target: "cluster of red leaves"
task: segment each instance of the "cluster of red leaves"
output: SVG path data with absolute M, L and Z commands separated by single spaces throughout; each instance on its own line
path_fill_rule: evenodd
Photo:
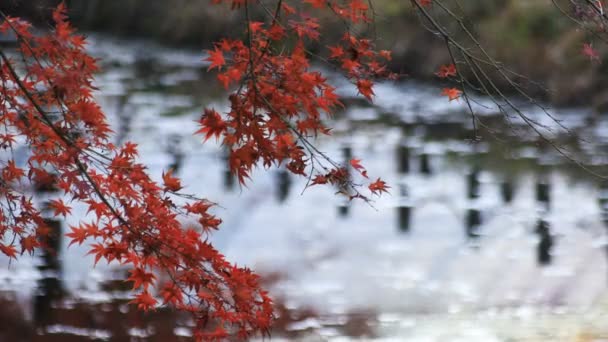
M 182 186 L 179 180 L 169 172 L 162 174 L 164 185 L 153 181 L 142 164 L 137 163 L 137 148 L 132 142 L 116 147 L 108 139 L 111 132 L 104 115 L 93 98 L 93 73 L 97 71 L 96 61 L 84 51 L 85 39 L 76 33 L 66 20 L 64 6 L 59 6 L 53 15 L 55 26 L 53 31 L 44 35 L 34 35 L 26 22 L 11 17 L 0 25 L 0 33 L 15 32 L 21 41 L 15 59 L 3 53 L 0 70 L 0 114 L 2 153 L 9 156 L 1 165 L 0 197 L 2 201 L 0 213 L 0 251 L 13 259 L 19 253 L 30 253 L 42 243 L 40 238 L 49 231 L 40 212 L 33 204 L 28 188 L 55 179 L 57 187 L 65 193 L 64 199 L 87 204 L 90 213 L 80 225 L 73 226 L 67 235 L 73 243 L 93 242 L 90 251 L 96 260 L 115 261 L 131 267 L 130 277 L 136 294 L 133 303 L 143 310 L 154 309 L 157 305 L 166 304 L 192 314 L 197 325 L 196 336 L 198 340 L 221 339 L 229 335 L 245 338 L 251 334 L 269 329 L 272 319 L 272 304 L 266 293 L 258 285 L 258 277 L 248 269 L 232 265 L 206 241 L 207 231 L 218 228 L 221 221 L 209 212 L 212 202 L 189 197 L 176 199 Z M 18 142 L 30 148 L 26 165 L 18 167 L 11 152 Z M 48 203 L 53 215 L 70 215 L 70 203 L 57 199 Z M 199 227 L 185 229 L 180 222 L 182 215 L 198 219 Z M 283 153 L 294 155 L 293 149 L 288 146 Z M 170 279 L 162 283 L 157 279 Z
M 444 79 L 457 76 L 457 69 L 454 63 L 446 65 L 441 65 L 439 69 L 435 74 L 437 77 Z M 450 101 L 460 98 L 462 91 L 457 88 L 443 88 L 441 95 L 447 96 Z
M 323 184 L 319 180 L 330 175 L 344 178 L 334 182 L 348 185 L 356 197 L 367 198 L 355 190 L 347 172 L 339 172 L 346 167 L 332 162 L 309 143 L 308 138 L 331 133 L 322 121 L 341 105 L 333 87 L 319 71 L 312 70 L 310 64 L 310 54 L 306 49 L 307 42 L 319 40 L 321 26 L 318 19 L 310 14 L 315 9 L 330 9 L 344 20 L 351 23 L 368 22 L 370 9 L 367 1 L 359 0 L 338 1 L 316 0 L 305 0 L 311 11 L 299 10 L 288 5 L 286 1 L 279 1 L 271 17 L 265 22 L 248 21 L 245 40 L 233 40 L 225 39 L 217 43 L 208 53 L 209 70 L 217 69 L 219 82 L 227 89 L 236 88 L 230 95 L 230 111 L 221 114 L 210 108 L 205 110 L 199 122 L 201 129 L 197 132 L 208 138 L 215 137 L 228 147 L 230 167 L 242 184 L 246 181 L 255 167 L 260 164 L 266 167 L 283 163 L 292 173 L 317 179 L 310 184 Z M 363 96 L 371 100 L 373 95 L 374 78 L 396 77 L 387 70 L 385 63 L 391 59 L 390 51 L 376 51 L 371 40 L 347 33 L 337 45 L 329 46 L 329 59 L 337 63 Z M 247 15 L 249 3 L 245 1 L 217 1 L 216 3 L 227 2 L 234 8 L 244 8 Z
M 338 61 L 348 77 L 354 81 L 360 94 L 370 100 L 374 94 L 373 89 L 373 79 L 378 77 L 389 78 L 395 78 L 397 76 L 387 71 L 384 63 L 391 60 L 391 52 L 386 50 L 377 51 L 373 50 L 373 45 L 369 39 L 358 39 L 349 33 L 344 35 L 341 45 L 328 47 L 331 51 L 330 58 Z
M 439 70 L 435 73 L 438 77 L 442 78 L 446 78 L 454 76 L 456 76 L 457 72 L 457 70 L 454 64 L 452 63 L 448 65 L 444 65 L 440 66 Z

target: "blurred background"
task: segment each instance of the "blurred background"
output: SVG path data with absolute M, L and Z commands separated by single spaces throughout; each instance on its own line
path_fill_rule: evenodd
M 490 98 L 479 96 L 475 109 L 484 128 L 474 126 L 463 101 L 449 101 L 439 93 L 443 84 L 432 75 L 440 65 L 450 62 L 443 42 L 424 29 L 408 1 L 374 0 L 378 18 L 374 29 L 379 46 L 394 51 L 391 69 L 409 75 L 403 81 L 378 83 L 373 104 L 358 98 L 356 89 L 327 65 L 315 65 L 329 76 L 347 106 L 332 119 L 333 136 L 318 139 L 317 145 L 337 161 L 361 158 L 371 175 L 382 176 L 391 187 L 390 195 L 379 198 L 372 204 L 342 202 L 329 187 L 305 189 L 306 179 L 295 178 L 281 168 L 259 169 L 247 187 L 241 187 L 228 171 L 225 151 L 211 139 L 203 145 L 201 137 L 192 135 L 203 107 L 212 106 L 222 112 L 228 105 L 225 92 L 207 70 L 204 51 L 222 36 L 238 36 L 243 28 L 243 14 L 206 1 L 67 0 L 73 24 L 88 36 L 90 53 L 99 59 L 102 70 L 96 80 L 97 96 L 116 134 L 116 144 L 129 140 L 139 143 L 142 159 L 155 177 L 173 167 L 189 191 L 221 204 L 215 213 L 225 221 L 211 239 L 230 261 L 249 266 L 258 272 L 275 300 L 278 314 L 271 340 L 326 341 L 608 341 L 608 185 L 573 161 L 565 159 L 552 145 L 560 146 L 588 169 L 605 175 L 608 170 L 608 135 L 606 63 L 591 63 L 580 52 L 586 36 L 555 9 L 549 1 L 468 1 L 462 3 L 476 32 L 489 51 L 511 68 L 544 85 L 550 91 L 541 93 L 535 85 L 526 88 L 552 109 L 557 122 L 513 94 L 511 99 L 543 126 L 550 141 L 544 140 L 512 113 L 499 113 Z M 21 257 L 16 263 L 0 258 L 0 341 L 188 341 L 193 322 L 164 308 L 146 315 L 127 305 L 131 285 L 123 281 L 126 270 L 114 264 L 94 267 L 86 246 L 70 246 L 61 238 L 51 241 L 59 253 Z M 0 5 L 5 14 L 28 17 L 42 29 L 48 28 L 49 12 L 58 1 L 5 0 Z M 341 37 L 343 27 L 327 16 L 322 38 L 328 41 Z M 60 232 L 86 215 L 86 207 L 76 207 L 74 218 L 53 223 Z M 41 188 L 34 196 L 41 203 L 60 194 Z M 323 40 L 310 48 L 322 51 Z

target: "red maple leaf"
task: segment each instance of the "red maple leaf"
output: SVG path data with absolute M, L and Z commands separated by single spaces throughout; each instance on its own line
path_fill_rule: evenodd
M 10 258 L 16 258 L 16 254 L 17 252 L 16 248 L 12 245 L 10 245 L 0 244 L 0 252 L 4 254 Z
M 387 192 L 388 194 L 387 188 L 391 188 L 385 184 L 387 183 L 383 181 L 379 178 L 374 182 L 370 183 L 368 187 L 371 192 L 378 195 L 382 193 L 383 192 Z
M 310 4 L 315 8 L 322 8 L 327 4 L 327 0 L 304 0 L 305 3 L 309 3 Z
M 157 303 L 156 299 L 150 295 L 151 294 L 147 291 L 143 291 L 143 292 L 138 295 L 137 295 L 135 299 L 129 302 L 131 304 L 137 304 L 138 308 L 139 309 L 143 311 L 147 311 L 153 308 Z
M 48 203 L 49 208 L 54 210 L 54 215 L 56 216 L 61 215 L 65 216 L 71 213 L 71 208 L 64 203 L 61 199 L 57 199 L 59 200 L 50 200 Z
M 342 58 L 340 57 L 344 56 L 345 52 L 342 46 L 328 46 L 328 47 L 330 51 L 330 58 L 334 59 L 335 58 Z
M 583 46 L 582 50 L 582 54 L 590 58 L 590 60 L 599 62 L 600 58 L 599 54 L 597 52 L 592 46 L 590 43 L 584 43 Z
M 371 101 L 374 94 L 372 87 L 373 87 L 373 82 L 369 80 L 363 79 L 357 81 L 357 87 L 359 92 L 365 97 L 369 100 Z
M 444 88 L 442 91 L 441 95 L 448 96 L 448 97 L 450 101 L 460 98 L 462 91 L 456 88 Z
M 199 122 L 202 127 L 194 133 L 197 134 L 205 134 L 205 141 L 207 141 L 210 137 L 214 136 L 218 139 L 226 129 L 226 124 L 219 113 L 212 109 L 206 108 L 203 115 Z
M 317 175 L 312 181 L 311 185 L 324 184 L 326 184 L 328 181 L 326 177 L 322 175 Z
M 452 76 L 456 76 L 457 72 L 457 70 L 454 64 L 452 63 L 453 64 L 446 65 L 442 65 L 439 69 L 439 71 L 435 73 L 438 77 L 442 78 L 446 78 Z
M 180 180 L 177 178 L 172 176 L 172 171 L 174 170 L 169 170 L 165 173 L 163 172 L 162 176 L 165 188 L 164 187 L 165 191 L 170 191 L 174 192 L 178 191 L 182 188 Z
M 366 178 L 368 177 L 367 174 L 367 172 L 364 167 L 360 164 L 360 160 L 358 159 L 351 159 L 349 164 L 363 176 Z
M 225 66 L 225 60 L 223 54 L 223 52 L 216 47 L 214 50 L 210 50 L 208 51 L 209 57 L 204 60 L 211 62 L 210 66 L 209 66 L 208 70 L 212 70 L 214 68 L 221 68 L 224 64 Z

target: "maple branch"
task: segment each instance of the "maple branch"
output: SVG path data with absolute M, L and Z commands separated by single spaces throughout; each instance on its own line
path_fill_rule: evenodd
M 572 132 L 566 127 L 544 107 L 528 94 L 506 74 L 506 68 L 493 59 L 477 39 L 466 26 L 463 20 L 452 12 L 439 0 L 433 1 L 453 19 L 457 22 L 460 28 L 482 54 L 486 58 L 481 58 L 474 55 L 443 28 L 418 0 L 412 0 L 412 2 L 420 13 L 421 13 L 446 42 L 446 44 L 454 46 L 465 58 L 466 63 L 474 72 L 475 68 L 481 75 L 481 78 L 475 73 L 476 78 L 485 91 L 484 93 L 492 98 L 494 102 L 502 113 L 503 109 L 501 104 L 493 98 L 492 92 L 496 93 L 502 101 L 522 119 L 524 123 L 532 129 L 536 135 L 540 137 L 543 141 L 553 147 L 559 154 L 585 171 L 599 178 L 608 179 L 608 175 L 599 174 L 568 154 L 564 148 L 559 146 L 542 132 L 539 127 L 550 131 L 550 128 L 537 122 L 529 117 L 516 105 L 503 92 L 486 72 L 480 63 L 490 66 L 514 89 L 531 103 L 540 109 L 561 128 L 572 135 Z M 485 86 L 486 82 L 489 84 L 492 91 Z

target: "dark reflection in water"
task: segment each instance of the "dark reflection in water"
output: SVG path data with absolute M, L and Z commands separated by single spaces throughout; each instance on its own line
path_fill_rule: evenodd
M 601 182 L 599 187 L 598 202 L 600 209 L 600 213 L 602 221 L 606 229 L 608 229 L 608 182 Z
M 549 223 L 545 220 L 541 219 L 537 221 L 536 232 L 540 240 L 537 247 L 537 261 L 539 265 L 543 266 L 551 264 L 552 260 L 552 256 L 551 252 L 554 244 L 554 239 L 552 235 L 551 235 Z
M 150 55 L 149 52 L 143 49 L 137 49 L 135 56 L 135 60 L 132 65 L 134 73 L 134 79 L 135 79 L 142 83 L 142 87 L 157 87 L 159 86 L 158 82 L 160 74 L 160 65 L 159 61 L 154 58 L 154 56 Z
M 506 178 L 500 185 L 500 191 L 502 200 L 505 204 L 509 204 L 513 201 L 514 193 L 514 187 L 513 182 L 511 178 Z
M 280 169 L 277 173 L 276 177 L 277 189 L 276 193 L 278 201 L 282 203 L 286 200 L 289 194 L 291 186 L 291 179 L 288 171 L 284 169 Z
M 398 220 L 399 230 L 407 234 L 410 230 L 410 225 L 411 207 L 403 205 L 401 205 L 397 207 L 398 213 Z
M 431 175 L 432 171 L 430 163 L 430 156 L 426 153 L 422 152 L 419 156 L 419 172 L 425 175 Z
M 346 145 L 342 147 L 342 155 L 345 165 L 348 165 L 350 161 L 353 157 L 352 151 L 352 147 L 350 145 Z
M 44 247 L 41 250 L 41 263 L 38 267 L 41 273 L 41 277 L 38 281 L 37 285 L 38 289 L 34 299 L 34 320 L 37 327 L 43 327 L 52 324 L 56 319 L 53 313 L 53 305 L 62 299 L 65 295 L 65 291 L 62 282 L 62 265 L 60 255 L 62 236 L 62 224 L 60 220 L 46 219 L 45 224 L 49 227 L 50 231 L 48 235 L 44 237 L 41 243 Z
M 353 157 L 352 147 L 347 144 L 342 147 L 342 155 L 343 165 L 346 165 L 347 179 L 351 180 L 351 173 L 352 171 L 350 166 L 350 162 Z M 345 199 L 341 199 L 338 205 L 338 215 L 343 218 L 349 216 L 351 204 L 349 200 Z M 339 185 L 337 190 L 343 194 L 350 194 L 351 190 L 347 186 L 343 185 Z
M 118 118 L 119 122 L 118 129 L 116 135 L 116 143 L 118 147 L 124 142 L 131 131 L 132 121 L 134 116 L 132 112 L 126 110 L 129 97 L 127 94 L 122 94 L 117 96 L 116 97 L 116 101 L 115 112 Z
M 604 228 L 604 238 L 606 239 L 604 247 L 607 263 L 608 261 L 608 182 L 604 181 L 600 183 L 598 197 L 598 203 L 600 208 L 600 212 L 601 218 Z M 608 277 L 608 271 L 607 274 Z
M 397 149 L 397 170 L 399 174 L 405 174 L 409 172 L 410 170 L 410 152 L 409 148 L 405 145 L 404 144 L 400 144 Z
M 550 194 L 551 188 L 548 177 L 547 175 L 541 175 L 537 181 L 536 186 L 536 199 L 542 207 L 542 209 L 547 211 L 550 210 L 551 204 L 551 198 Z
M 350 204 L 347 202 L 349 201 L 343 200 L 345 201 L 341 201 L 338 206 L 338 215 L 343 218 L 348 217 L 350 209 Z
M 182 139 L 180 135 L 176 134 L 169 135 L 166 150 L 168 154 L 172 157 L 172 160 L 168 167 L 169 169 L 173 170 L 173 174 L 179 174 L 182 165 L 184 157 L 184 153 L 180 145 Z
M 482 218 L 480 210 L 476 209 L 468 209 L 466 213 L 465 224 L 465 234 L 468 239 L 476 239 L 480 237 L 480 229 L 482 222 Z
M 230 191 L 234 188 L 235 182 L 235 178 L 233 173 L 230 168 L 229 152 L 227 148 L 223 148 L 222 151 L 223 171 L 223 178 L 224 190 L 226 191 Z
M 480 181 L 479 179 L 480 171 L 479 167 L 474 167 L 471 172 L 467 175 L 467 197 L 470 199 L 476 199 L 480 197 Z
M 401 232 L 408 233 L 410 230 L 410 224 L 411 220 L 412 208 L 409 202 L 409 192 L 406 184 L 399 185 L 400 195 L 399 202 L 397 208 L 398 228 Z

